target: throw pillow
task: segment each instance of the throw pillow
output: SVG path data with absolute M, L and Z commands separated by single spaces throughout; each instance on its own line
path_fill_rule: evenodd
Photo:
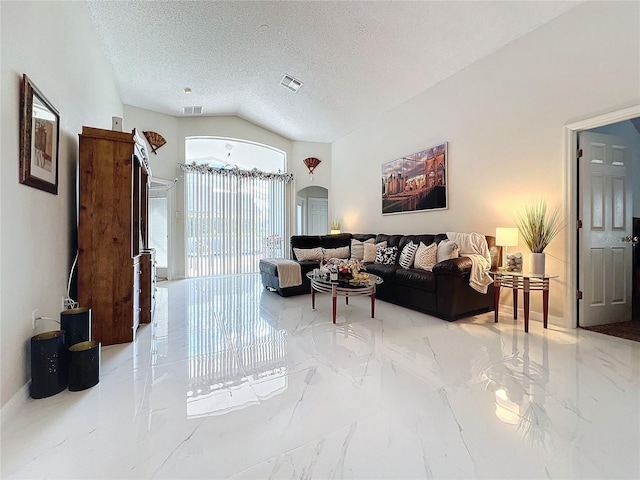
M 399 263 L 402 268 L 407 269 L 411 267 L 414 261 L 414 259 L 418 246 L 418 245 L 413 243 L 413 241 L 411 241 L 404 246 L 400 255 Z
M 388 242 L 384 241 L 377 244 L 365 243 L 364 246 L 364 256 L 363 261 L 365 262 L 374 263 L 376 255 L 376 251 L 378 247 L 386 247 Z
M 394 264 L 396 259 L 398 250 L 396 246 L 390 247 L 379 247 L 376 249 L 375 264 L 384 264 L 389 265 Z
M 440 242 L 437 247 L 437 261 L 438 263 L 444 260 L 455 258 L 459 257 L 459 250 L 458 245 L 450 240 L 446 239 Z
M 415 268 L 424 270 L 431 271 L 433 267 L 437 262 L 437 243 L 432 243 L 427 246 L 421 241 L 416 253 L 414 263 Z
M 331 258 L 344 259 L 349 259 L 349 249 L 348 245 L 347 246 L 329 249 L 322 249 L 322 254 L 325 261 Z
M 322 247 L 317 247 L 315 248 L 307 249 L 297 248 L 293 248 L 294 253 L 298 261 L 316 261 L 320 262 L 323 257 Z
M 376 239 L 372 238 L 363 242 L 355 239 L 351 239 L 351 259 L 355 260 L 364 261 L 364 244 L 374 244 Z

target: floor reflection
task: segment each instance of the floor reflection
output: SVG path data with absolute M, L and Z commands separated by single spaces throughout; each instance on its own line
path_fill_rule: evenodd
M 516 426 L 517 433 L 534 447 L 544 449 L 548 446 L 548 436 L 551 425 L 545 407 L 546 395 L 545 388 L 549 381 L 549 349 L 547 337 L 543 335 L 541 343 L 533 354 L 530 350 L 530 338 L 526 334 L 523 339 L 518 325 L 514 324 L 511 339 L 511 345 L 503 342 L 488 345 L 482 356 L 473 363 L 472 382 L 481 384 L 486 390 L 495 393 L 495 417 L 503 423 Z
M 259 402 L 250 385 L 259 382 L 259 393 L 268 398 L 287 388 L 287 336 L 285 330 L 277 330 L 261 317 L 261 312 L 254 293 L 256 283 L 253 276 L 239 275 L 237 276 L 194 279 L 189 282 L 187 300 L 188 375 L 189 383 L 187 390 L 187 416 L 215 415 L 243 408 Z

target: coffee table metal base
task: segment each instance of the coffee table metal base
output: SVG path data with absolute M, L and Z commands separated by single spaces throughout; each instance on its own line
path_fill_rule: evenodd
M 336 323 L 337 305 L 337 296 L 344 296 L 347 305 L 350 296 L 369 296 L 371 299 L 371 318 L 374 318 L 375 314 L 375 296 L 376 284 L 358 287 L 341 287 L 337 284 L 332 284 L 330 285 L 312 280 L 311 281 L 311 287 L 312 309 L 315 309 L 315 292 L 331 293 L 332 297 L 332 320 L 334 324 Z

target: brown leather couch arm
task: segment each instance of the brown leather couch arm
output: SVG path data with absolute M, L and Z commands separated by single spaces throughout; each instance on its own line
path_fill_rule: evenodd
M 470 274 L 472 265 L 472 260 L 468 257 L 459 257 L 456 258 L 445 260 L 438 263 L 433 267 L 432 271 L 436 276 L 443 275 L 449 275 L 464 276 Z

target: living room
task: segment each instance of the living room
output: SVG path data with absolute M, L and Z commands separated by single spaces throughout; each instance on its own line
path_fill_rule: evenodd
M 0 2 L 2 63 L 2 137 L 0 257 L 1 395 L 2 429 L 28 402 L 29 364 L 28 339 L 33 335 L 32 312 L 37 308 L 39 316 L 57 317 L 76 249 L 76 179 L 79 135 L 84 125 L 110 129 L 113 116 L 123 118 L 123 129 L 160 131 L 168 143 L 151 156 L 153 174 L 168 181 L 176 178 L 176 163 L 184 162 L 184 137 L 208 135 L 252 141 L 285 151 L 288 171 L 294 174 L 294 191 L 312 184 L 328 188 L 330 218 L 340 218 L 345 233 L 401 233 L 480 232 L 491 236 L 499 226 L 513 226 L 516 209 L 540 198 L 559 208 L 568 226 L 576 207 L 570 151 L 576 132 L 593 119 L 610 118 L 612 122 L 637 116 L 640 103 L 640 8 L 637 2 L 574 2 L 564 13 L 440 81 L 331 142 L 291 139 L 237 116 L 174 117 L 123 103 L 85 2 L 4 2 Z M 403 215 L 380 214 L 380 164 L 448 141 L 448 209 Z M 57 196 L 18 183 L 20 82 L 26 73 L 60 112 L 59 185 Z M 550 324 L 561 329 L 553 343 L 576 343 L 575 348 L 590 348 L 570 333 L 577 323 L 570 299 L 575 290 L 575 242 L 572 228 L 564 228 L 547 249 L 547 272 L 557 276 L 550 294 Z M 184 232 L 180 218 L 172 220 L 172 279 L 184 277 Z M 584 467 L 583 472 L 553 470 L 557 477 L 638 476 L 637 462 L 616 474 L 604 469 Z M 637 381 L 629 380 L 625 393 L 626 423 L 638 425 Z M 620 375 L 637 378 L 637 348 L 623 346 L 633 368 Z M 322 159 L 311 182 L 303 160 L 311 156 Z M 295 316 L 282 300 L 267 300 L 269 311 L 281 309 Z M 406 315 L 380 302 L 379 316 Z M 626 437 L 626 448 L 638 448 L 637 432 Z M 490 316 L 463 325 L 478 328 L 492 322 Z M 638 216 L 639 184 L 634 182 L 634 216 Z M 531 344 L 544 347 L 539 333 L 532 332 Z M 540 317 L 541 309 L 534 298 L 531 309 Z M 302 310 L 308 302 L 298 300 L 294 308 Z M 462 471 L 462 476 L 473 475 L 473 468 Z M 170 210 L 181 211 L 177 202 Z M 479 469 L 474 476 L 491 471 Z M 411 316 L 408 325 L 421 317 Z

